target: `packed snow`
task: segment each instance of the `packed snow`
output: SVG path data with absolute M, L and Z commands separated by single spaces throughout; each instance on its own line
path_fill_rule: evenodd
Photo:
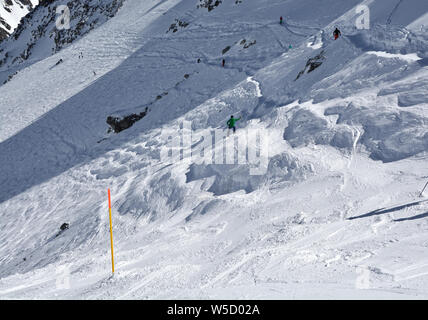
M 428 3 L 423 1 L 355 0 L 304 0 L 258 0 L 224 1 L 212 9 L 196 6 L 204 1 L 166 0 L 126 0 L 115 16 L 56 53 L 28 64 L 0 89 L 0 299 L 426 299 L 428 295 L 428 188 L 421 192 L 428 179 Z M 117 134 L 106 123 L 108 116 L 120 118 L 148 110 L 144 117 Z M 112 193 L 115 272 L 112 277 L 107 189 Z M 371 9 L 370 29 L 356 29 L 355 23 L 361 3 Z M 228 132 L 225 125 L 231 114 L 239 118 L 236 134 Z M 223 142 L 210 149 L 209 141 L 217 134 Z M 332 33 L 337 26 L 343 35 L 334 41 Z M 180 150 L 170 150 L 171 141 L 179 141 Z M 240 141 L 248 141 L 248 150 L 242 150 Z M 70 228 L 60 232 L 61 224 L 68 223 Z M 260 132 L 259 138 L 250 139 L 253 132 Z

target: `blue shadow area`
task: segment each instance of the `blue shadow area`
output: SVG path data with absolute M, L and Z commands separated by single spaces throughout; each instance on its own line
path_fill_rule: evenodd
M 406 218 L 402 218 L 393 220 L 395 222 L 408 221 L 420 219 L 427 217 L 428 217 L 428 212 L 421 214 L 411 217 Z
M 410 207 L 418 205 L 424 202 L 428 201 L 428 200 L 421 200 L 423 201 L 419 201 L 406 204 L 398 206 L 391 208 L 383 208 L 372 211 L 362 215 L 348 218 L 348 220 L 358 219 L 373 216 L 384 214 L 397 211 Z

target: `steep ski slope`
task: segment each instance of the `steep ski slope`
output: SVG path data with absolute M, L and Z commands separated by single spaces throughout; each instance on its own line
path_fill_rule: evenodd
M 386 13 L 373 20 L 375 32 L 352 30 L 356 2 L 331 1 L 317 12 L 308 9 L 312 1 L 244 1 L 240 4 L 224 3 L 210 12 L 187 1 L 161 1 L 145 2 L 128 0 L 118 15 L 69 48 L 22 71 L 0 90 L 3 100 L 0 121 L 0 212 L 2 220 L 0 239 L 0 297 L 5 298 L 307 298 L 425 298 L 428 269 L 423 253 L 428 243 L 426 221 L 428 201 L 417 196 L 427 177 L 428 125 L 427 102 L 428 71 L 426 63 L 427 41 L 423 32 L 385 23 L 391 13 L 410 24 L 417 19 L 391 2 L 369 2 Z M 161 157 L 169 136 L 178 136 L 182 121 L 191 121 L 192 129 L 206 135 L 215 128 L 222 128 L 230 114 L 242 115 L 236 137 L 242 138 L 246 129 L 264 129 L 269 137 L 269 157 L 267 169 L 262 175 L 249 175 L 248 165 L 196 165 L 186 155 L 182 161 L 170 162 Z M 120 134 L 107 134 L 106 117 L 144 110 L 149 105 L 148 115 Z M 110 277 L 108 220 L 106 197 L 107 187 L 113 194 L 116 275 Z M 66 267 L 70 269 L 70 290 L 56 286 Z M 323 63 L 310 73 L 303 72 L 308 59 L 316 57 Z M 335 42 L 329 36 L 337 23 L 347 32 Z M 190 25 L 173 33 L 167 31 L 176 18 Z M 70 229 L 55 237 L 62 222 L 70 222 Z M 278 12 L 284 12 L 285 26 L 278 25 Z M 85 60 L 79 61 L 75 53 L 85 51 Z M 31 88 L 22 93 L 23 82 Z M 61 57 L 64 63 L 51 68 Z M 245 49 L 243 42 L 256 43 Z M 220 63 L 225 56 L 225 69 Z
M 65 4 L 59 0 L 47 1 L 43 1 L 29 14 L 22 19 L 19 25 L 11 36 L 0 44 L 0 84 L 7 82 L 21 70 L 28 66 L 46 58 L 66 47 L 106 21 L 115 15 L 122 5 L 124 0 L 85 0 L 71 1 L 67 3 L 69 10 L 65 11 L 61 15 L 61 7 Z
M 0 0 L 0 41 L 4 39 L 12 33 L 16 28 L 23 17 L 36 6 L 37 6 L 40 0 Z

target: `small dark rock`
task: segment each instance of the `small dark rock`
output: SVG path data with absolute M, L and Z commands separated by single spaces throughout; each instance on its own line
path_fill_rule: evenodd
M 69 224 L 67 223 L 63 223 L 60 228 L 61 231 L 63 231 L 67 229 L 69 229 Z
M 174 33 L 178 31 L 178 27 L 185 28 L 189 25 L 189 23 L 182 21 L 178 19 L 175 19 L 176 22 L 170 25 L 169 29 L 168 29 L 167 33 L 172 30 L 173 34 Z
M 207 8 L 209 12 L 213 10 L 213 9 L 218 6 L 223 2 L 220 0 L 215 0 L 217 1 L 211 0 L 199 0 L 201 4 L 197 5 L 197 8 Z
M 245 50 L 246 49 L 255 44 L 256 44 L 256 40 L 253 41 L 249 43 L 246 43 L 244 46 Z

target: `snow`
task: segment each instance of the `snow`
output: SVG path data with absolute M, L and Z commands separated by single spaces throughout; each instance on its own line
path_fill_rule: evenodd
M 423 19 L 425 7 L 381 0 L 363 1 L 374 10 L 371 30 L 354 29 L 355 6 L 361 1 L 330 0 L 322 7 L 316 0 L 224 2 L 212 11 L 197 9 L 195 1 L 169 0 L 127 0 L 115 16 L 56 54 L 30 64 L 0 88 L 0 238 L 0 299 L 407 299 L 427 299 L 428 263 L 424 253 L 428 244 L 428 190 L 418 197 L 428 178 L 428 97 L 427 39 L 421 23 L 410 31 L 405 27 Z M 126 116 L 149 107 L 148 115 L 120 134 L 108 133 L 107 116 Z M 245 153 L 233 144 L 248 139 L 248 158 L 254 154 L 258 163 L 221 164 L 223 148 L 235 151 L 237 160 L 246 160 Z M 116 272 L 111 277 L 107 188 L 111 188 Z M 225 144 L 216 145 L 200 164 L 193 157 L 215 133 L 224 138 Z M 228 135 L 224 125 L 231 114 L 241 118 L 235 135 Z M 248 136 L 258 130 L 268 142 L 266 151 Z M 175 19 L 190 23 L 174 33 L 166 32 Z M 182 141 L 182 152 L 171 153 L 167 152 L 172 140 Z M 332 32 L 339 25 L 343 36 L 334 42 Z M 58 235 L 60 225 L 66 221 L 71 227 Z M 309 72 L 308 60 L 322 63 Z M 278 24 L 282 13 L 285 24 Z
M 395 58 L 401 59 L 409 63 L 418 61 L 422 59 L 417 54 L 413 53 L 402 55 L 404 54 L 393 54 L 385 52 L 370 51 L 366 53 L 375 55 L 379 57 L 390 58 L 390 59 Z
M 2 0 L 0 4 L 0 17 L 4 19 L 4 21 L 12 28 L 9 31 L 4 25 L 0 24 L 0 28 L 2 28 L 10 34 L 18 25 L 22 18 L 29 12 L 29 8 L 27 6 L 23 6 L 22 4 L 15 1 L 11 2 L 13 6 L 7 6 L 10 12 L 5 9 L 6 1 Z M 39 0 L 29 0 L 33 6 L 37 6 L 39 4 Z

